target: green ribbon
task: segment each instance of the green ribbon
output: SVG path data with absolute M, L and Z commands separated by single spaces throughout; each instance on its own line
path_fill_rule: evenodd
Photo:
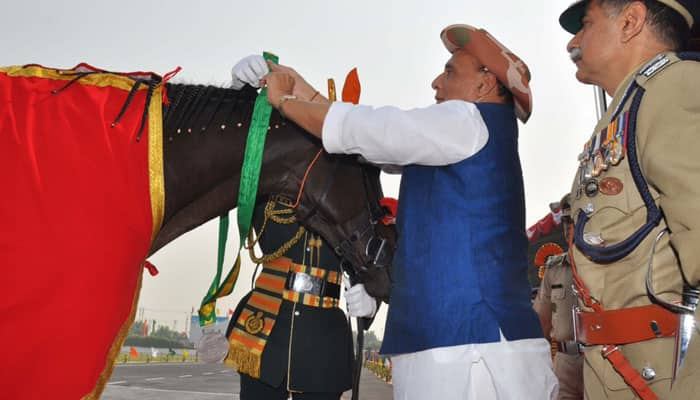
M 229 223 L 228 213 L 219 219 L 219 237 L 216 275 L 207 293 L 202 301 L 199 311 L 199 319 L 200 327 L 216 323 L 216 300 L 231 293 L 238 277 L 240 270 L 240 250 L 249 231 L 256 199 L 263 153 L 272 107 L 267 101 L 267 90 L 265 86 L 257 96 L 248 134 L 241 173 L 237 209 L 237 220 L 239 231 L 239 242 L 238 255 L 234 264 L 222 284 L 220 280 L 222 273 Z M 278 56 L 264 51 L 263 56 L 266 60 L 278 64 Z

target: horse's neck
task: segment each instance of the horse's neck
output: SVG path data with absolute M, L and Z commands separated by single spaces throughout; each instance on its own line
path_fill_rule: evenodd
M 245 145 L 255 94 L 253 89 L 238 91 L 210 86 L 192 85 L 167 85 L 170 105 L 164 108 L 163 150 L 165 187 L 165 210 L 164 223 L 153 247 L 154 251 L 177 237 L 236 206 L 236 197 Z
M 224 214 L 236 206 L 246 140 L 250 125 L 256 93 L 252 88 L 247 87 L 240 91 L 222 88 L 188 85 L 168 85 L 168 97 L 171 104 L 164 110 L 164 136 L 165 210 L 164 223 L 152 248 L 152 252 L 179 236 L 211 219 Z M 298 187 L 298 169 L 311 159 L 313 148 L 318 145 L 311 143 L 307 135 L 300 134 L 300 128 L 281 119 L 277 112 L 272 113 L 259 185 L 259 194 L 284 192 L 289 187 Z M 299 131 L 294 133 L 281 131 Z

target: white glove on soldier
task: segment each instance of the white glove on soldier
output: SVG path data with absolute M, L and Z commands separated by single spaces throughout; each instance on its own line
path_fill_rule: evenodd
M 351 287 L 349 280 L 343 275 L 343 282 L 346 289 L 345 294 L 346 301 L 347 303 L 348 315 L 352 317 L 373 317 L 377 311 L 377 303 L 374 297 L 370 296 L 367 292 L 363 284 L 357 284 Z
M 268 65 L 262 55 L 251 55 L 243 58 L 235 64 L 231 71 L 232 77 L 232 88 L 239 91 L 246 83 L 257 89 L 260 85 L 260 81 L 269 71 Z

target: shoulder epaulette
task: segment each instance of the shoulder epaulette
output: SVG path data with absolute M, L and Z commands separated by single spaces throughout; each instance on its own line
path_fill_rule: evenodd
M 650 81 L 657 76 L 663 71 L 667 70 L 670 66 L 682 60 L 674 53 L 665 53 L 657 56 L 641 68 L 638 73 L 635 80 L 640 87 L 645 87 L 646 83 Z
M 651 77 L 668 65 L 671 61 L 666 54 L 661 54 L 656 57 L 652 60 L 644 67 L 640 71 L 638 74 L 649 78 Z

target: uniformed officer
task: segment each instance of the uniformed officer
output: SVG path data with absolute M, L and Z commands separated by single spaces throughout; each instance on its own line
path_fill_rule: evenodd
M 287 215 L 270 216 L 284 207 L 273 203 L 256 205 L 253 218 L 253 226 L 260 235 L 258 243 L 266 255 L 274 254 L 278 250 L 285 250 L 283 256 L 262 262 L 262 272 L 257 276 L 254 290 L 241 300 L 232 318 L 227 334 L 231 346 L 226 363 L 239 371 L 241 380 L 240 398 L 244 400 L 275 399 L 286 400 L 291 393 L 295 400 L 314 399 L 338 400 L 343 392 L 351 388 L 353 359 L 351 329 L 344 313 L 338 306 L 342 276 L 339 260 L 333 251 L 317 234 L 301 231 L 298 223 L 289 220 Z M 286 219 L 289 223 L 275 223 Z
M 539 316 L 547 336 L 556 346 L 557 350 L 554 357 L 554 372 L 559 381 L 559 400 L 583 400 L 583 356 L 579 353 L 578 345 L 574 340 L 572 318 L 572 310 L 576 302 L 576 298 L 571 287 L 573 279 L 566 252 L 561 254 L 549 257 L 545 265 L 544 274 L 538 294 L 534 302 L 534 307 Z
M 582 82 L 600 86 L 613 98 L 610 107 L 598 123 L 579 157 L 580 164 L 570 194 L 574 227 L 570 255 L 581 308 L 574 317 L 577 339 L 585 345 L 584 388 L 587 399 L 687 399 L 700 397 L 700 341 L 696 329 L 679 329 L 679 323 L 691 316 L 700 280 L 700 133 L 700 62 L 689 60 L 698 56 L 681 52 L 687 45 L 690 29 L 700 16 L 700 3 L 696 0 L 583 0 L 573 4 L 560 17 L 561 26 L 575 35 L 567 47 L 577 67 L 576 78 Z M 691 339 L 687 352 L 683 341 L 677 342 L 678 338 Z
M 534 257 L 538 259 L 544 258 L 544 272 L 539 290 L 534 301 L 533 306 L 539 317 L 546 336 L 557 347 L 554 359 L 554 372 L 559 380 L 559 400 L 583 400 L 583 357 L 574 338 L 573 331 L 572 310 L 576 303 L 576 296 L 572 288 L 573 280 L 572 272 L 565 249 L 553 241 L 539 246 L 538 256 L 542 253 L 545 257 Z M 562 227 L 567 223 L 565 222 L 552 230 L 552 234 L 564 236 Z M 566 221 L 568 216 L 564 215 L 561 220 Z M 553 252 L 547 249 L 559 250 Z M 568 209 L 563 211 L 568 214 Z

